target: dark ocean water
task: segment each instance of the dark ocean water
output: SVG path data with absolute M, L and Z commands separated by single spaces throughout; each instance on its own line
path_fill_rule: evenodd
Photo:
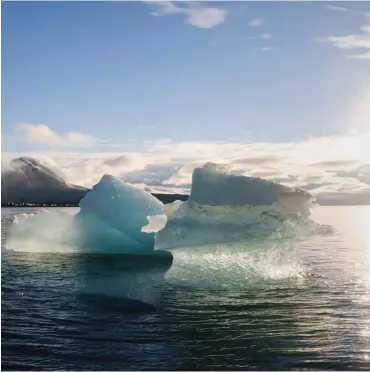
M 163 281 L 159 279 L 166 270 L 165 265 L 154 265 L 146 260 L 131 261 L 122 256 L 102 255 L 91 256 L 62 253 L 15 253 L 4 250 L 9 226 L 13 223 L 14 214 L 35 212 L 30 209 L 2 209 L 2 370 L 222 370 L 255 369 L 259 370 L 322 369 L 350 370 L 370 369 L 370 207 L 320 207 L 313 214 L 314 220 L 335 226 L 337 233 L 329 236 L 317 236 L 290 242 L 289 248 L 276 246 L 270 248 L 266 242 L 253 247 L 244 244 L 229 246 L 174 250 L 174 263 Z

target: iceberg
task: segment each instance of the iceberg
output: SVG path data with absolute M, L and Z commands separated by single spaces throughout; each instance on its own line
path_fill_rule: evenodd
M 162 215 L 163 213 L 164 204 L 149 193 L 134 186 L 123 182 L 112 176 L 108 175 L 104 175 L 100 181 L 92 189 L 79 203 L 80 210 L 76 217 L 76 221 L 80 228 L 80 238 L 84 246 L 94 249 L 105 246 L 108 251 L 124 250 L 126 252 L 148 252 L 153 251 L 155 240 L 154 233 L 150 232 L 143 232 L 142 228 L 147 224 L 149 216 Z
M 308 192 L 276 183 L 262 178 L 236 175 L 230 174 L 226 166 L 213 163 L 207 163 L 201 168 L 196 168 L 193 173 L 190 200 L 202 205 L 221 206 L 238 206 L 242 205 L 261 206 L 266 206 L 278 203 L 294 212 L 300 212 L 304 214 L 309 214 L 307 207 L 312 198 Z
M 174 203 L 165 206 L 164 212 L 167 217 L 166 227 L 157 233 L 156 242 L 156 249 L 167 249 L 178 246 L 196 246 L 210 244 L 226 243 L 263 237 L 272 239 L 295 236 L 298 231 L 306 233 L 314 228 L 314 224 L 308 219 L 313 198 L 308 192 L 256 177 L 250 177 L 231 174 L 226 166 L 207 162 L 203 167 L 194 169 L 190 196 L 187 201 Z

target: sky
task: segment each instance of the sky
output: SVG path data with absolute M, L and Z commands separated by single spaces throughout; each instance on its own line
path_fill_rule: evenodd
M 129 182 L 154 191 L 188 192 L 193 168 L 207 161 L 229 163 L 235 173 L 262 177 L 304 188 L 315 194 L 338 200 L 354 198 L 370 202 L 370 3 L 362 2 L 174 2 L 2 2 L 2 166 L 19 155 L 32 155 L 59 172 L 70 182 L 92 187 L 104 173 L 113 174 Z

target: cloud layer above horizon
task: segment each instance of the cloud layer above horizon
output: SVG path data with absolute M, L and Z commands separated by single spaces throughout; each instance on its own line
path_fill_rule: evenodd
M 64 138 L 71 146 L 70 135 L 54 133 L 47 125 L 27 125 L 21 132 L 28 143 L 40 146 L 43 138 L 45 143 L 55 148 L 60 143 L 59 151 L 53 151 L 41 147 L 37 150 L 20 153 L 3 153 L 2 170 L 7 169 L 11 159 L 24 155 L 32 156 L 64 178 L 71 183 L 88 187 L 93 186 L 106 173 L 114 175 L 125 181 L 152 192 L 189 193 L 192 173 L 195 167 L 203 165 L 207 161 L 228 164 L 233 173 L 249 176 L 260 177 L 288 185 L 302 188 L 317 196 L 344 197 L 354 195 L 370 198 L 370 133 L 353 132 L 349 134 L 321 137 L 312 137 L 300 142 L 240 142 L 236 143 L 205 141 L 189 141 L 175 142 L 169 139 L 146 141 L 140 144 L 135 144 L 135 151 L 83 152 L 78 148 L 82 145 L 78 140 L 71 152 L 60 141 Z M 35 139 L 32 127 L 39 136 Z

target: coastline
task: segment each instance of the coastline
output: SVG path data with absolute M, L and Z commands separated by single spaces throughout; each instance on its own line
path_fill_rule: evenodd
M 34 207 L 32 208 L 39 207 L 43 208 L 56 207 L 79 207 L 79 200 L 74 202 L 66 203 L 60 203 L 46 202 L 42 203 L 26 202 L 10 202 L 1 204 L 1 208 L 17 208 Z M 177 194 L 157 194 L 153 193 L 152 195 L 163 203 L 168 204 L 173 202 L 177 200 L 184 201 L 188 199 L 189 195 Z

